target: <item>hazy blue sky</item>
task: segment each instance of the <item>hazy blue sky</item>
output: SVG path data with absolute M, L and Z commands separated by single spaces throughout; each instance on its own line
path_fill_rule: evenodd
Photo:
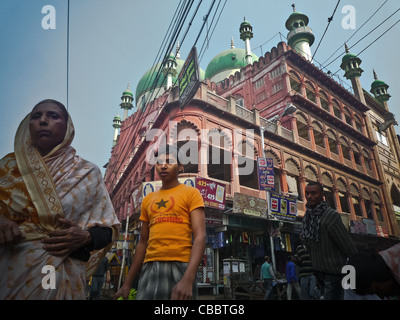
M 141 76 L 151 67 L 179 2 L 178 0 L 70 0 L 69 110 L 76 129 L 76 135 L 73 144 L 79 155 L 97 164 L 101 169 L 109 160 L 114 132 L 112 121 L 115 115 L 124 113 L 119 107 L 121 94 L 130 82 L 133 92 Z M 66 104 L 67 10 L 67 0 L 0 0 L 0 156 L 13 151 L 14 136 L 19 123 L 37 102 L 46 98 L 54 98 Z M 233 36 L 236 47 L 244 48 L 244 43 L 239 37 L 239 27 L 244 17 L 253 25 L 254 37 L 250 42 L 254 53 L 259 56 L 268 51 L 280 41 L 279 32 L 286 36 L 285 21 L 292 12 L 292 0 L 275 1 L 265 0 L 228 0 L 216 29 L 200 62 L 203 71 L 214 56 L 230 47 L 230 41 Z M 363 73 L 361 83 L 368 91 L 373 80 L 372 68 L 376 69 L 379 79 L 390 85 L 389 92 L 392 96 L 389 106 L 400 123 L 400 90 L 397 78 L 400 70 L 399 58 L 400 46 L 399 38 L 400 22 L 361 54 Z M 355 9 L 356 28 L 361 26 L 386 0 L 352 0 L 340 2 L 332 22 L 315 56 L 314 64 L 325 62 L 333 52 L 341 46 L 335 57 L 344 52 L 343 43 L 355 33 L 356 29 L 344 29 L 341 23 L 348 13 L 342 13 L 343 6 L 350 5 Z M 316 40 L 311 49 L 314 54 L 338 0 L 295 0 L 297 10 L 308 15 Z M 348 43 L 350 47 L 398 9 L 400 4 L 399 0 L 388 0 L 380 10 Z M 204 0 L 194 24 L 181 48 L 181 59 L 186 57 L 199 31 L 199 26 L 212 1 Z M 394 16 L 351 49 L 356 55 L 400 19 L 399 11 Z M 56 10 L 56 29 L 42 29 L 42 19 L 47 15 L 41 11 L 45 5 L 52 5 Z M 340 69 L 341 57 L 329 66 L 330 71 L 335 72 Z M 343 70 L 337 73 L 347 83 L 343 76 Z M 204 42 L 201 36 L 198 47 Z M 395 131 L 400 132 L 398 125 Z

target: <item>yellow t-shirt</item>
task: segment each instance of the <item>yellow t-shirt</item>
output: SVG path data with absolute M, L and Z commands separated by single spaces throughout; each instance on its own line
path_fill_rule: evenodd
M 149 223 L 149 234 L 148 245 L 145 257 L 144 263 L 151 261 L 174 261 L 189 262 L 192 244 L 192 230 L 190 218 L 190 213 L 197 208 L 204 207 L 204 202 L 199 190 L 193 187 L 181 184 L 176 187 L 166 190 L 160 190 L 150 193 L 143 199 L 140 220 L 145 221 Z

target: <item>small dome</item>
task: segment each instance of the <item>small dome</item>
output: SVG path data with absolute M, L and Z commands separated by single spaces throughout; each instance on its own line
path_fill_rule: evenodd
M 122 96 L 128 96 L 133 97 L 133 93 L 130 89 L 130 86 L 129 83 L 127 89 L 123 92 Z
M 359 59 L 357 55 L 352 53 L 346 53 L 346 54 L 344 57 L 343 55 L 342 62 L 345 62 L 351 59 Z
M 292 29 L 292 24 L 296 21 L 303 21 L 305 26 L 307 26 L 309 22 L 309 17 L 304 14 L 300 12 L 295 11 L 290 15 L 285 24 L 285 26 L 290 32 Z
M 167 85 L 167 79 L 164 75 L 161 69 L 162 63 L 160 62 L 148 70 L 142 77 L 139 81 L 136 88 L 136 101 L 139 101 L 140 97 L 149 91 L 153 91 L 157 89 Z M 185 62 L 185 60 L 180 59 L 176 57 L 176 64 L 177 62 L 176 71 L 177 71 L 176 76 L 172 76 L 172 80 L 174 84 L 177 80 L 180 72 Z M 200 77 L 202 81 L 204 78 L 204 72 L 200 67 Z M 167 58 L 175 58 L 175 55 L 171 54 Z M 160 73 L 157 81 L 155 84 L 157 73 Z
M 205 78 L 212 80 L 213 77 L 221 73 L 226 72 L 223 74 L 229 74 L 225 78 L 239 70 L 247 65 L 246 58 L 246 54 L 245 49 L 237 48 L 232 48 L 222 52 L 214 57 L 210 62 L 207 67 L 205 73 Z M 258 61 L 259 57 L 252 53 L 253 61 Z

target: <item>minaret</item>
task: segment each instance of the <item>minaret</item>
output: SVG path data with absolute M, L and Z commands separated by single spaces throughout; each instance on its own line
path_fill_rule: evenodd
M 378 80 L 377 74 L 376 73 L 373 69 L 373 73 L 375 81 L 371 84 L 371 88 L 370 92 L 373 93 L 375 98 L 379 101 L 385 105 L 385 109 L 388 110 L 387 102 L 390 98 L 391 97 L 387 90 L 389 87 L 384 81 Z
M 240 31 L 240 39 L 241 39 L 245 42 L 246 62 L 248 64 L 252 64 L 252 54 L 250 45 L 250 41 L 253 37 L 253 29 L 250 23 L 244 18 L 244 22 L 241 23 L 239 31 Z
M 298 12 L 296 12 L 294 3 L 293 6 L 293 13 L 290 15 L 285 24 L 286 27 L 289 32 L 287 36 L 289 46 L 291 46 L 295 51 L 306 59 L 311 62 L 312 60 L 312 56 L 310 47 L 314 42 L 315 38 L 313 34 L 312 29 L 308 27 L 309 18 L 305 14 Z
M 133 94 L 131 90 L 130 89 L 130 85 L 129 82 L 127 88 L 123 93 L 121 99 L 122 101 L 120 105 L 121 108 L 124 109 L 124 112 L 122 121 L 126 120 L 126 119 L 128 116 L 128 110 L 132 109 L 133 107 L 133 103 L 132 105 L 133 99 Z
M 113 126 L 115 129 L 114 133 L 113 146 L 113 148 L 116 144 L 119 132 L 119 130 L 121 126 L 121 119 L 118 114 L 113 120 Z
M 351 80 L 354 93 L 357 99 L 361 101 L 362 103 L 366 104 L 365 98 L 364 96 L 362 87 L 360 81 L 361 74 L 363 73 L 363 69 L 359 68 L 362 61 L 357 55 L 350 53 L 347 45 L 345 42 L 345 49 L 346 55 L 342 58 L 342 62 L 340 66 L 345 72 L 344 76 L 348 79 Z
M 165 77 L 167 77 L 167 81 L 166 90 L 167 90 L 172 87 L 173 83 L 172 78 L 177 75 L 177 66 L 176 57 L 171 53 L 168 57 L 166 61 L 165 65 L 162 71 Z

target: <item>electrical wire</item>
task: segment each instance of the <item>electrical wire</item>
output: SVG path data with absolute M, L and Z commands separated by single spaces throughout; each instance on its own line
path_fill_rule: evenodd
M 336 11 L 341 0 L 338 0 L 338 1 L 331 17 L 328 18 L 328 23 L 322 36 L 314 53 L 311 60 L 313 60 L 317 52 L 324 37 L 328 29 L 330 24 L 334 17 Z
M 388 1 L 389 0 L 387 0 L 368 18 L 349 38 L 344 42 L 347 43 L 363 28 L 363 27 L 373 18 Z M 322 65 L 326 65 L 324 64 L 329 61 L 330 58 L 336 54 L 339 50 L 343 48 L 343 46 L 342 44 L 322 63 Z

